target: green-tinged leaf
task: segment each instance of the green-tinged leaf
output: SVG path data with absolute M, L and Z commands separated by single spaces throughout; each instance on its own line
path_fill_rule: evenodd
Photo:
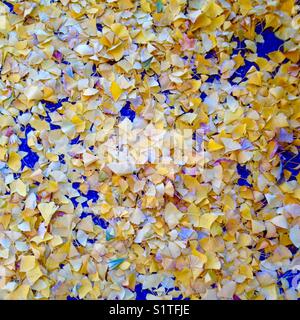
M 158 0 L 156 3 L 156 10 L 158 13 L 162 13 L 163 11 L 163 4 L 161 0 Z
M 111 260 L 108 262 L 108 266 L 110 270 L 116 269 L 120 264 L 125 261 L 125 258 L 120 258 L 118 259 Z
M 109 227 L 106 231 L 106 241 L 108 241 L 112 240 L 115 236 L 114 230 L 113 229 L 109 229 Z
M 153 57 L 150 57 L 150 58 L 142 62 L 142 65 L 145 70 L 148 70 L 151 64 L 151 60 L 152 62 Z

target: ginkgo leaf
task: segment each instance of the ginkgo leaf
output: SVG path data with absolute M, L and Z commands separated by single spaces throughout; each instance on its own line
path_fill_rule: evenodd
M 123 91 L 122 90 L 118 84 L 117 82 L 112 82 L 111 87 L 111 92 L 114 100 L 117 101 L 121 95 Z

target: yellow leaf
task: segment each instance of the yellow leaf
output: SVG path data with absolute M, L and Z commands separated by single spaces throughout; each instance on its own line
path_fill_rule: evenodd
M 226 194 L 223 199 L 224 207 L 224 211 L 227 212 L 227 211 L 234 210 L 235 208 L 235 202 L 232 196 L 227 194 Z
M 278 289 L 275 284 L 271 284 L 271 285 L 266 286 L 262 288 L 261 289 L 262 294 L 263 294 L 267 301 L 268 300 L 277 300 L 278 298 Z
M 237 142 L 230 138 L 221 138 L 222 141 L 225 147 L 225 153 L 231 152 L 237 150 L 241 149 L 241 145 Z
M 252 220 L 252 232 L 255 234 L 259 233 L 265 230 L 265 226 L 263 222 L 261 221 L 256 220 Z
M 31 99 L 32 100 L 38 100 L 43 98 L 43 96 L 42 87 L 37 85 L 33 85 L 35 86 L 31 86 L 24 90 L 24 94 L 30 102 Z
M 198 251 L 194 248 L 192 248 L 191 251 L 192 255 L 197 256 L 199 259 L 200 257 L 200 259 L 202 263 L 206 263 L 207 261 L 207 256 L 204 254 Z
M 8 164 L 7 162 L 9 168 L 15 172 L 19 171 L 21 168 L 21 158 L 16 152 L 12 152 L 9 156 Z
M 123 24 L 117 23 L 111 25 L 111 29 L 120 39 L 125 40 L 126 40 L 129 35 L 129 34 L 126 27 Z
M 24 184 L 22 180 L 18 179 L 12 183 L 11 186 L 11 193 L 16 192 L 20 195 L 24 197 L 25 197 L 27 193 L 26 189 L 26 185 Z
M 247 204 L 243 203 L 240 207 L 241 216 L 245 219 L 248 220 L 252 220 L 251 210 L 249 206 Z
M 33 284 L 41 277 L 43 276 L 43 273 L 41 271 L 39 266 L 37 265 L 34 269 L 30 270 L 26 273 L 26 276 L 30 283 Z
M 213 214 L 207 213 L 204 214 L 200 216 L 199 227 L 205 228 L 209 230 L 214 221 L 218 218 L 218 216 Z
M 235 112 L 229 111 L 225 112 L 224 118 L 224 122 L 225 124 L 229 124 L 236 120 L 241 119 L 241 117 L 243 114 L 243 108 L 238 108 L 238 109 L 234 111 Z M 244 124 L 243 126 L 245 126 Z
M 5 36 L 8 31 L 9 33 L 10 25 L 8 18 L 4 15 L 2 14 L 0 17 L 0 33 L 4 34 Z
M 145 12 L 150 13 L 151 11 L 150 3 L 146 0 L 141 0 L 141 10 Z
M 177 208 L 173 203 L 168 203 L 166 206 L 164 216 L 165 220 L 168 225 L 170 229 L 173 229 L 179 222 L 183 215 Z
M 239 270 L 240 274 L 245 276 L 249 279 L 253 279 L 253 274 L 252 269 L 250 265 L 241 265 L 239 268 Z
M 91 282 L 87 279 L 89 278 L 84 278 L 82 281 L 80 288 L 78 290 L 79 296 L 81 299 L 85 297 L 92 289 L 92 287 Z
M 31 270 L 35 267 L 35 264 L 36 260 L 34 256 L 23 256 L 21 259 L 20 267 L 20 271 L 23 272 L 27 272 Z
M 243 234 L 240 234 L 238 239 L 239 247 L 243 247 L 250 246 L 252 242 L 252 239 L 250 235 L 245 233 L 241 233 Z
M 192 24 L 191 31 L 195 31 L 200 28 L 206 27 L 210 25 L 212 21 L 210 18 L 203 14 L 201 15 L 199 15 L 199 16 L 193 25 Z
M 248 78 L 248 84 L 251 84 L 259 86 L 262 84 L 262 72 L 257 71 L 247 76 Z
M 83 93 L 84 96 L 92 96 L 98 93 L 98 90 L 94 88 L 88 88 L 84 90 Z
M 252 9 L 252 5 L 251 0 L 238 0 L 238 4 L 240 5 L 240 10 L 243 16 L 244 16 Z
M 207 261 L 205 265 L 205 269 L 214 269 L 218 270 L 221 269 L 221 264 L 215 253 L 211 252 L 208 252 L 206 253 Z
M 278 51 L 274 51 L 272 52 L 267 55 L 271 58 L 270 59 L 279 64 L 280 63 L 285 59 L 285 56 L 282 52 Z
M 7 298 L 10 300 L 26 300 L 30 289 L 30 286 L 26 284 L 22 284 L 13 292 L 9 294 Z
M 111 88 L 111 92 L 114 100 L 117 101 L 121 95 L 123 91 L 122 90 L 116 82 L 114 82 L 116 81 L 112 82 L 111 86 L 110 90 Z
M 225 147 L 224 146 L 215 142 L 213 139 L 210 139 L 208 145 L 208 151 L 216 151 L 221 149 Z
M 123 57 L 124 51 L 124 47 L 122 43 L 121 42 L 116 45 L 115 45 L 108 50 L 106 51 L 109 53 L 113 56 L 116 61 L 118 61 Z
M 286 216 L 280 215 L 279 215 L 275 217 L 270 220 L 273 224 L 281 228 L 288 229 L 288 223 L 285 217 Z
M 119 3 L 119 9 L 123 11 L 124 10 L 125 10 L 129 9 L 133 7 L 133 5 L 131 0 L 120 0 Z
M 126 261 L 124 261 L 124 262 L 120 264 L 119 269 L 123 270 L 123 271 L 127 270 L 130 266 L 130 262 Z
M 175 275 L 177 281 L 181 282 L 185 287 L 190 287 L 190 283 L 193 275 L 192 276 L 192 271 L 188 268 L 184 268 L 180 271 L 174 271 L 174 275 Z
M 51 203 L 42 203 L 38 204 L 38 208 L 42 215 L 45 221 L 45 225 L 48 225 L 51 219 L 53 214 L 54 214 L 58 207 L 56 206 L 54 202 L 49 202 Z
M 7 152 L 6 148 L 0 146 L 0 161 L 4 161 L 6 157 L 6 152 Z
M 284 1 L 280 1 L 281 6 L 280 9 L 281 11 L 285 11 L 289 16 L 290 14 L 291 16 L 292 12 L 295 2 L 294 0 L 282 0 Z

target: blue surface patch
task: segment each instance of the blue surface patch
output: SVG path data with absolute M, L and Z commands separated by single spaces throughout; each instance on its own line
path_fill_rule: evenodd
M 41 119 L 43 119 L 50 124 L 50 130 L 55 130 L 60 129 L 62 128 L 58 125 L 53 124 L 48 112 L 47 113 L 46 117 L 44 117 L 40 116 Z
M 244 78 L 245 78 L 247 73 L 253 65 L 258 71 L 259 69 L 259 68 L 256 63 L 248 61 L 249 60 L 244 60 L 245 63 L 237 69 L 229 79 L 229 81 L 232 85 L 234 78 L 239 77 L 245 80 Z
M 130 119 L 130 121 L 133 121 L 135 117 L 136 113 L 130 108 L 130 103 L 131 102 L 127 101 L 124 107 L 120 110 L 121 116 L 122 116 L 126 117 Z
M 263 24 L 258 24 L 256 27 L 256 33 L 261 34 L 264 39 L 264 43 L 256 43 L 257 47 L 257 54 L 259 57 L 263 57 L 269 60 L 268 53 L 279 50 L 282 51 L 282 47 L 284 42 L 283 40 L 277 38 L 274 34 L 272 28 L 268 28 L 263 31 Z M 229 83 L 233 84 L 233 79 L 237 77 L 244 79 L 247 73 L 253 65 L 258 71 L 259 69 L 257 64 L 253 62 L 249 61 L 245 59 L 245 64 L 239 67 L 229 79 Z M 237 37 L 232 37 L 231 42 L 237 42 L 237 47 L 233 50 L 232 55 L 234 56 L 240 53 L 242 57 L 245 57 L 245 53 L 249 50 L 246 47 L 245 40 L 241 40 Z
M 192 79 L 196 80 L 200 80 L 200 73 L 199 75 L 196 68 L 192 68 L 192 74 L 193 72 L 192 77 Z
M 7 1 L 2 1 L 9 9 L 11 13 L 16 14 L 14 10 L 14 5 Z
M 172 95 L 172 92 L 169 90 L 165 90 L 160 92 L 165 96 L 165 101 L 168 105 L 170 102 L 169 94 L 170 95 Z M 169 107 L 171 107 L 170 105 Z
M 57 103 L 49 102 L 51 101 L 41 100 L 41 103 L 45 104 L 45 107 L 51 112 L 53 112 L 62 107 L 62 103 L 65 102 L 66 102 L 70 99 L 67 97 L 66 98 L 60 99 L 59 99 Z
M 57 130 L 62 128 L 58 125 L 53 124 L 49 114 L 48 112 L 45 113 L 47 114 L 46 117 L 39 115 L 41 116 L 39 116 L 41 120 L 45 120 L 48 124 L 49 122 L 50 128 L 50 130 Z
M 107 229 L 109 224 L 107 221 L 102 218 L 99 217 L 92 213 L 82 213 L 80 217 L 80 219 L 82 219 L 88 216 L 91 216 L 94 224 L 99 226 L 104 229 Z
M 244 57 L 246 52 L 247 52 L 246 43 L 245 45 L 245 40 L 242 40 L 242 41 L 237 37 L 233 36 L 231 39 L 231 42 L 237 42 L 237 45 L 235 49 L 233 49 L 232 54 L 233 55 L 238 55 L 240 53 L 241 56 Z
M 50 130 L 57 130 L 61 128 L 59 125 L 55 125 L 51 123 L 50 124 Z
M 107 229 L 109 224 L 107 221 L 97 216 L 94 216 L 92 219 L 95 225 L 97 225 L 104 229 Z
M 280 183 L 284 181 L 284 170 L 290 171 L 291 175 L 288 181 L 291 181 L 296 180 L 296 176 L 300 173 L 300 168 L 298 168 L 300 164 L 300 153 L 296 154 L 293 153 L 289 151 L 284 151 L 280 153 L 280 167 L 281 173 L 280 177 L 279 182 Z
M 166 97 L 167 98 L 169 98 L 167 97 L 173 93 L 169 90 L 165 90 L 160 92 Z
M 97 71 L 97 67 L 94 63 L 93 65 L 92 70 L 92 76 L 98 77 L 102 77 Z
M 73 197 L 69 199 L 71 200 L 74 207 L 76 208 L 78 205 L 78 201 L 77 203 L 76 197 Z
M 208 95 L 204 92 L 201 92 L 200 97 L 202 100 L 203 102 L 204 100 L 207 96 Z
M 22 169 L 26 166 L 31 169 L 33 169 L 35 165 L 38 161 L 39 160 L 39 156 L 34 152 L 31 149 L 28 145 L 27 142 L 27 138 L 22 139 L 22 138 L 20 139 L 21 143 L 19 146 L 19 151 L 26 152 L 27 152 L 27 155 L 21 159 L 21 169 Z M 26 126 L 25 132 L 27 135 L 30 131 L 35 130 L 30 126 Z M 27 129 L 27 134 L 26 132 Z
M 79 242 L 78 243 L 78 239 L 77 241 L 76 239 L 72 241 L 72 244 L 76 247 L 77 247 L 81 246 Z
M 190 300 L 190 298 L 185 298 L 183 299 L 183 295 L 181 294 L 176 297 L 174 297 L 171 299 L 175 301 L 177 300 Z M 175 290 L 175 291 L 179 291 L 181 290 L 177 287 L 174 288 L 169 290 L 168 292 Z
M 26 166 L 31 169 L 34 169 L 36 163 L 38 162 L 39 158 L 37 154 L 31 151 L 32 152 L 28 152 L 28 154 L 21 160 L 22 168 L 22 169 Z
M 65 164 L 64 156 L 65 157 L 62 153 L 61 155 L 60 153 L 59 158 L 60 163 Z
M 291 252 L 294 256 L 298 251 L 298 248 L 297 247 L 293 245 L 289 245 L 288 248 Z
M 67 300 L 83 300 L 79 298 L 79 297 L 80 296 L 76 297 L 67 296 Z
M 282 51 L 283 47 L 284 41 L 276 37 L 272 28 L 268 28 L 263 30 L 264 26 L 263 24 L 258 24 L 255 30 L 257 34 L 261 34 L 264 38 L 264 42 L 262 43 L 256 43 L 257 47 L 257 54 L 259 57 L 263 57 L 269 59 L 267 55 L 271 52 L 276 51 Z
M 178 297 L 174 297 L 171 299 L 176 301 L 177 300 L 183 300 L 183 297 L 181 293 Z
M 93 200 L 91 201 L 96 202 L 99 198 L 99 196 L 98 191 L 93 190 L 89 190 L 86 195 L 82 195 L 86 197 L 87 197 L 88 200 Z
M 288 270 L 288 271 L 282 274 L 278 277 L 278 281 L 280 281 L 283 277 L 288 283 L 290 288 L 291 287 L 293 286 L 293 281 L 295 282 L 294 284 L 297 285 L 300 281 L 300 270 Z
M 242 177 L 241 178 L 247 179 L 250 174 L 251 174 L 250 170 L 247 169 L 245 164 L 243 167 L 243 165 L 237 164 L 237 170 L 238 174 Z
M 93 190 L 89 190 L 86 194 L 83 194 L 79 189 L 80 184 L 79 182 L 76 182 L 72 183 L 72 188 L 77 190 L 80 194 L 80 196 L 85 197 L 88 199 L 84 202 L 82 204 L 83 207 L 88 207 L 88 203 L 86 203 L 90 200 L 92 200 L 93 203 L 97 202 L 98 198 L 99 200 L 99 195 L 98 191 Z M 76 206 L 78 205 L 77 201 L 71 199 L 76 199 L 74 198 L 70 198 L 75 206 L 74 202 L 72 201 L 76 201 L 75 203 L 77 203 Z
M 97 30 L 101 32 L 102 32 L 103 28 L 102 24 L 98 23 L 96 25 Z
M 78 136 L 70 141 L 71 146 L 72 145 L 74 145 L 78 144 L 79 140 L 80 140 L 80 136 L 78 134 Z
M 82 207 L 84 208 L 88 208 L 89 207 L 87 201 L 86 201 L 82 203 Z
M 140 283 L 135 286 L 136 298 L 136 300 L 146 300 L 147 293 L 148 294 L 157 295 L 155 291 L 154 292 L 155 288 L 151 288 L 154 290 L 152 291 L 148 289 L 142 289 L 142 284 Z M 185 298 L 183 299 L 183 295 L 181 294 L 177 297 L 175 297 L 171 300 L 186 300 L 190 300 L 190 298 Z M 179 288 L 177 287 L 173 288 L 167 289 L 166 290 L 165 294 L 169 294 L 172 291 L 179 291 Z M 158 288 L 162 286 L 161 283 L 158 287 Z
M 282 294 L 284 293 L 284 289 L 283 291 L 282 287 L 279 287 L 279 293 Z
M 152 294 L 152 292 L 148 289 L 142 289 L 142 284 L 137 284 L 135 287 L 136 296 L 136 300 L 146 300 L 147 293 L 148 294 Z
M 217 58 L 217 54 L 216 54 L 215 50 L 211 50 L 205 55 L 205 59 Z
M 252 187 L 252 183 L 251 185 L 247 180 L 251 173 L 246 167 L 246 165 L 242 166 L 244 165 L 237 164 L 237 171 L 241 178 L 239 178 L 237 183 L 238 183 L 239 186 L 243 186 Z
M 259 260 L 262 261 L 266 260 L 269 256 L 269 254 L 267 254 L 263 251 L 265 250 L 262 250 L 260 255 Z
M 252 187 L 252 183 L 251 185 L 246 179 L 239 178 L 238 180 L 238 184 L 239 186 L 243 186 Z
M 91 213 L 87 213 L 83 212 L 80 216 L 80 219 L 83 219 L 89 216 L 93 216 L 95 214 Z
M 220 77 L 221 78 L 219 74 L 214 74 L 210 75 L 206 81 L 208 83 L 213 83 L 215 81 L 220 81 Z
M 75 182 L 73 183 L 72 184 L 72 188 L 77 189 L 79 188 L 80 184 L 79 182 Z M 79 192 L 81 191 L 79 190 L 78 190 Z
M 29 124 L 27 124 L 25 128 L 25 136 L 27 136 L 31 131 L 35 131 L 35 129 Z

